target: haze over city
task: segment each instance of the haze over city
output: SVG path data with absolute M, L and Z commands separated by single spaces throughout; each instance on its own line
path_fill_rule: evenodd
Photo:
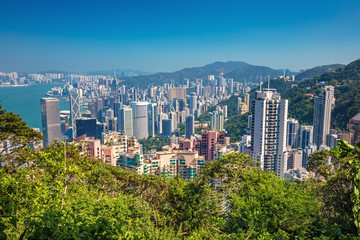
M 0 16 L 0 71 L 45 71 L 50 69 L 69 71 L 106 70 L 114 68 L 142 70 L 147 72 L 174 71 L 187 67 L 200 66 L 216 61 L 226 61 L 233 60 L 280 69 L 288 68 L 294 71 L 319 65 L 338 63 L 347 64 L 360 56 L 360 32 L 358 26 L 360 19 L 360 4 L 357 0 L 337 1 L 253 1 L 204 1 L 117 1 L 94 2 L 82 1 L 3 1 L 0 7 L 4 10 Z

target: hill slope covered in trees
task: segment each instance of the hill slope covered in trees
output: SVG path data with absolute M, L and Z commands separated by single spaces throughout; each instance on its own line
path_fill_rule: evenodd
M 177 177 L 169 178 L 150 175 L 143 175 L 106 164 L 99 160 L 79 153 L 79 146 L 55 143 L 49 147 L 37 149 L 29 149 L 24 144 L 17 146 L 16 150 L 0 156 L 0 239 L 203 239 L 356 239 L 358 220 L 360 216 L 357 206 L 360 204 L 358 175 L 360 171 L 360 145 L 355 149 L 348 145 L 340 143 L 340 147 L 331 152 L 318 152 L 309 162 L 310 169 L 324 178 L 321 182 L 313 179 L 300 183 L 278 179 L 274 174 L 260 169 L 249 157 L 239 153 L 225 155 L 220 160 L 206 163 L 197 180 L 185 181 Z M 0 128 L 0 140 L 4 143 L 8 138 L 32 141 L 42 137 L 30 130 L 19 117 L 0 109 L 0 126 L 4 125 L 6 120 L 13 125 L 23 126 L 17 132 L 7 128 Z M 329 166 L 325 160 L 331 154 L 334 167 Z M 211 185 L 214 181 L 222 183 L 216 188 Z
M 282 98 L 289 100 L 288 112 L 288 116 L 297 119 L 302 125 L 312 125 L 313 121 L 314 101 L 313 96 L 319 95 L 322 85 L 333 85 L 335 88 L 335 106 L 332 111 L 331 128 L 340 129 L 346 129 L 346 125 L 351 118 L 360 112 L 360 60 L 356 60 L 343 68 L 339 68 L 333 72 L 326 72 L 319 76 L 299 82 L 287 82 L 282 79 L 271 80 L 270 87 L 276 89 L 280 93 Z M 229 131 L 228 135 L 232 138 L 232 142 L 239 140 L 241 136 L 237 136 L 237 133 L 245 133 L 247 123 L 247 119 L 236 115 L 237 98 L 233 96 L 227 100 L 218 104 L 219 105 L 229 104 L 231 107 L 228 112 L 229 119 L 225 124 L 225 128 L 232 129 L 239 129 L 235 135 L 235 131 Z M 198 118 L 203 121 L 209 120 L 207 112 Z M 256 92 L 260 88 L 254 88 L 250 93 L 251 100 Z M 209 110 L 217 108 L 215 106 Z M 266 81 L 263 86 L 267 85 Z M 294 83 L 295 87 L 291 88 Z
M 332 72 L 339 68 L 346 66 L 342 64 L 330 64 L 332 65 L 327 65 L 319 66 L 309 69 L 303 72 L 298 74 L 295 76 L 295 80 L 303 80 L 319 76 L 326 72 Z

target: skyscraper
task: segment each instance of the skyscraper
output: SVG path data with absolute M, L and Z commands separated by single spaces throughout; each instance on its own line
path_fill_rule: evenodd
M 114 112 L 110 107 L 106 112 L 105 123 L 106 121 L 106 131 L 109 132 L 117 132 L 117 128 L 118 122 L 117 124 L 117 119 L 118 118 L 114 117 Z
M 156 132 L 157 120 L 157 104 L 155 103 L 149 103 L 148 108 L 148 126 L 149 134 L 148 132 L 149 137 L 154 137 Z
M 44 142 L 44 146 L 49 146 L 50 143 L 54 140 L 61 142 L 61 127 L 60 118 L 59 99 L 55 98 L 41 98 L 41 110 L 42 128 L 42 132 L 45 136 Z
M 287 165 L 286 136 L 287 128 L 288 100 L 281 99 L 280 94 L 272 91 L 257 91 L 253 104 L 252 112 L 253 112 L 251 128 L 251 149 L 254 160 L 260 163 L 260 166 L 264 169 L 274 173 L 281 178 L 286 171 Z
M 313 139 L 318 148 L 322 145 L 326 143 L 326 135 L 330 132 L 331 112 L 333 106 L 335 102 L 334 93 L 334 86 L 323 86 L 320 95 L 315 97 L 314 102 L 314 114 L 313 118 L 314 134 Z
M 73 138 L 77 137 L 76 119 L 80 117 L 80 95 L 78 89 L 75 88 L 70 91 L 70 102 L 69 100 L 70 106 L 71 122 L 72 128 Z
M 132 113 L 132 109 L 127 106 L 124 106 L 120 111 L 118 121 L 119 131 L 129 136 L 133 136 L 133 126 Z
M 304 149 L 309 145 L 313 144 L 313 126 L 301 126 L 300 131 L 300 148 L 303 149 Z
M 148 107 L 149 103 L 147 102 L 131 102 L 130 105 L 132 109 L 133 123 L 133 134 L 137 140 L 138 139 L 148 138 L 148 132 L 149 134 L 148 127 Z
M 220 109 L 215 111 L 210 116 L 211 120 L 210 121 L 210 129 L 213 130 L 217 130 L 219 131 L 224 130 L 224 119 L 223 110 Z
M 172 131 L 171 129 L 172 127 L 172 120 L 170 119 L 163 119 L 162 122 L 162 135 L 166 136 L 170 136 Z
M 186 116 L 185 129 L 185 138 L 189 139 L 190 137 L 194 135 L 194 116 L 192 115 L 188 115 L 190 116 Z
M 297 148 L 298 146 L 298 138 L 299 122 L 295 119 L 288 119 L 287 122 L 287 145 L 292 147 L 293 148 Z
M 190 112 L 191 114 L 195 114 L 194 113 L 197 108 L 197 98 L 196 93 L 192 92 L 194 93 L 191 93 L 189 106 Z

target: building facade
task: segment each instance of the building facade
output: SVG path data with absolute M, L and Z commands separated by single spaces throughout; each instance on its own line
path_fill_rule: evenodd
M 332 108 L 335 102 L 334 94 L 335 88 L 332 86 L 325 86 L 321 88 L 321 92 L 319 96 L 315 96 L 314 101 L 313 131 L 314 131 L 313 141 L 317 145 L 318 149 L 322 145 L 326 145 L 326 135 L 330 133 L 331 113 Z
M 264 169 L 274 173 L 279 177 L 282 177 L 286 171 L 287 167 L 286 135 L 287 131 L 288 100 L 282 99 L 281 98 L 280 94 L 273 91 L 263 91 L 265 92 L 257 91 L 255 97 L 252 108 L 253 115 L 251 121 L 251 148 L 252 156 L 255 161 L 260 163 L 260 166 Z
M 41 110 L 42 128 L 42 132 L 45 136 L 45 139 L 43 140 L 44 146 L 49 146 L 50 143 L 55 140 L 56 141 L 60 142 L 61 140 L 61 129 L 60 116 L 59 99 L 55 98 L 41 98 Z

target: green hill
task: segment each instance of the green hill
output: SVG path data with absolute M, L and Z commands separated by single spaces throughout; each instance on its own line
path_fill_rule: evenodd
M 356 60 L 343 68 L 339 68 L 333 72 L 324 72 L 321 76 L 299 82 L 287 82 L 282 79 L 275 79 L 271 80 L 270 88 L 275 88 L 281 95 L 283 99 L 289 99 L 288 116 L 297 119 L 302 124 L 313 125 L 314 100 L 312 96 L 316 96 L 320 93 L 322 84 L 335 86 L 335 95 L 336 101 L 335 106 L 332 112 L 331 128 L 346 129 L 346 125 L 350 119 L 360 111 L 360 60 Z M 237 116 L 237 97 L 233 96 L 227 100 L 220 103 L 218 105 L 228 105 L 228 114 L 229 118 L 224 127 L 229 130 L 238 129 L 237 131 L 228 131 L 228 136 L 230 136 L 232 142 L 239 140 L 241 136 L 237 134 L 244 134 L 247 126 L 247 118 Z M 208 120 L 208 111 L 197 119 L 204 121 Z M 254 93 L 260 88 L 254 88 L 250 93 L 250 98 L 253 99 Z M 208 110 L 211 111 L 217 107 L 215 106 Z M 263 88 L 268 85 L 265 81 Z
M 302 82 L 296 87 L 292 89 L 282 96 L 284 98 L 289 99 L 289 117 L 294 117 L 304 124 L 312 124 L 313 109 L 314 109 L 312 97 L 308 94 L 318 95 L 321 90 L 321 83 L 335 86 L 335 100 L 336 98 L 335 106 L 332 112 L 331 127 L 334 128 L 345 129 L 349 119 L 359 112 L 360 112 L 360 59 L 345 66 L 344 68 L 340 68 L 333 72 L 327 72 L 318 77 L 306 80 Z
M 346 66 L 342 64 L 331 64 L 333 65 L 328 65 L 318 66 L 307 70 L 303 72 L 298 74 L 295 76 L 295 80 L 303 80 L 319 76 L 326 72 L 332 72 L 339 68 Z
M 273 173 L 263 170 L 248 156 L 238 153 L 223 155 L 220 160 L 207 162 L 196 180 L 185 181 L 178 176 L 169 178 L 167 174 L 159 176 L 141 174 L 106 164 L 99 159 L 90 158 L 87 154 L 81 154 L 79 144 L 65 145 L 61 143 L 54 143 L 47 148 L 29 149 L 25 142 L 41 140 L 40 134 L 31 129 L 16 115 L 2 110 L 0 104 L 0 141 L 4 142 L 10 139 L 23 144 L 12 146 L 9 153 L 0 154 L 0 239 L 178 239 L 354 239 L 358 236 L 356 225 L 360 216 L 357 206 L 360 202 L 358 177 L 360 173 L 359 152 L 354 152 L 350 146 L 343 144 L 332 152 L 321 151 L 315 154 L 309 162 L 310 169 L 324 178 L 320 181 L 313 179 L 301 182 L 279 179 Z M 334 167 L 327 165 L 325 159 L 331 154 Z M 214 182 L 218 183 L 216 188 Z

